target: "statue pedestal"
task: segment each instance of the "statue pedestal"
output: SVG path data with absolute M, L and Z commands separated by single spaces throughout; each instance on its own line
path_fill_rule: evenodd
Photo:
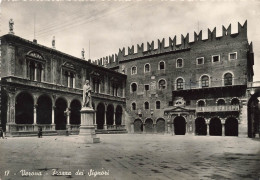
M 100 143 L 100 138 L 97 137 L 95 132 L 95 128 L 93 122 L 94 117 L 94 113 L 95 111 L 91 108 L 87 107 L 83 107 L 81 111 L 81 124 L 79 134 L 79 136 L 80 138 L 81 136 L 85 143 Z

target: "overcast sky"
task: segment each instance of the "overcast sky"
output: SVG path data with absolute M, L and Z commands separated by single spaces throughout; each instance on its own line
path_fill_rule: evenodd
M 34 16 L 35 18 L 35 36 L 39 44 L 51 47 L 51 42 L 54 35 L 56 42 L 56 49 L 58 50 L 77 57 L 81 57 L 81 51 L 83 47 L 86 51 L 85 56 L 95 60 L 102 57 L 118 53 L 119 48 L 144 43 L 146 48 L 146 42 L 154 40 L 157 45 L 157 39 L 165 38 L 167 46 L 169 37 L 177 36 L 177 42 L 180 42 L 180 35 L 190 33 L 190 41 L 193 41 L 193 31 L 203 30 L 203 38 L 207 38 L 207 28 L 212 29 L 217 26 L 217 35 L 221 35 L 222 25 L 227 27 L 231 22 L 232 28 L 232 33 L 237 32 L 237 23 L 239 22 L 243 25 L 246 19 L 248 22 L 248 35 L 249 41 L 253 41 L 255 56 L 255 64 L 254 68 L 255 74 L 254 81 L 260 81 L 260 62 L 258 62 L 260 55 L 260 32 L 259 28 L 260 22 L 260 1 L 238 1 L 234 2 L 220 1 L 201 2 L 181 1 L 133 1 L 115 2 L 101 1 L 51 2 L 42 1 L 14 2 L 10 2 L 4 1 L 1 5 L 2 18 L 0 35 L 8 34 L 8 22 L 11 17 L 14 21 L 14 31 L 16 35 L 29 40 L 33 40 L 34 36 Z

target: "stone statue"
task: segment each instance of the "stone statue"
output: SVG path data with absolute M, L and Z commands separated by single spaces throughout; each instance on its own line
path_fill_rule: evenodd
M 11 34 L 15 33 L 13 31 L 13 27 L 14 23 L 13 19 L 10 19 L 9 22 L 9 33 L 13 33 Z
M 84 47 L 81 52 L 82 56 L 82 59 L 85 59 L 85 55 L 84 57 L 85 53 Z
M 52 46 L 55 50 L 55 36 L 53 36 L 52 45 Z
M 89 81 L 90 80 L 86 80 L 86 81 L 83 87 L 83 107 L 87 107 L 92 108 L 92 104 L 91 91 L 91 87 Z

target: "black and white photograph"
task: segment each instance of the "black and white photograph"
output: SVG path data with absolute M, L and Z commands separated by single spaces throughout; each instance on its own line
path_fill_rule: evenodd
M 69 179 L 80 180 L 93 179 L 116 180 L 234 180 L 260 180 L 260 30 L 260 1 L 254 0 L 103 0 L 0 0 L 0 171 L 0 180 L 61 180 Z

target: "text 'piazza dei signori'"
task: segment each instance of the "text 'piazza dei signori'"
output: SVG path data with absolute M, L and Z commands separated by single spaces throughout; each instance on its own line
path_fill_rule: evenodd
M 175 135 L 245 136 L 252 137 L 259 133 L 260 125 L 259 120 L 260 114 L 258 106 L 258 98 L 260 94 L 259 84 L 253 81 L 254 52 L 252 43 L 248 43 L 247 32 L 247 21 L 242 25 L 238 22 L 238 33 L 231 34 L 231 25 L 222 29 L 222 36 L 216 37 L 216 28 L 208 31 L 208 39 L 202 39 L 202 31 L 194 34 L 194 41 L 189 41 L 189 34 L 181 37 L 181 44 L 176 44 L 176 37 L 169 39 L 169 44 L 165 45 L 165 39 L 159 40 L 157 44 L 153 41 L 147 44 L 145 49 L 144 44 L 128 47 L 127 51 L 123 48 L 116 54 L 93 61 L 84 59 L 84 50 L 81 58 L 77 58 L 57 50 L 53 47 L 47 47 L 39 44 L 35 41 L 29 41 L 10 33 L 1 37 L 1 124 L 7 135 L 14 136 L 36 135 L 39 126 L 43 129 L 43 133 L 56 135 L 67 130 L 72 134 L 78 134 L 81 120 L 80 113 L 82 106 L 82 87 L 85 81 L 89 80 L 92 90 L 92 106 L 95 111 L 93 123 L 97 133 L 169 133 Z

